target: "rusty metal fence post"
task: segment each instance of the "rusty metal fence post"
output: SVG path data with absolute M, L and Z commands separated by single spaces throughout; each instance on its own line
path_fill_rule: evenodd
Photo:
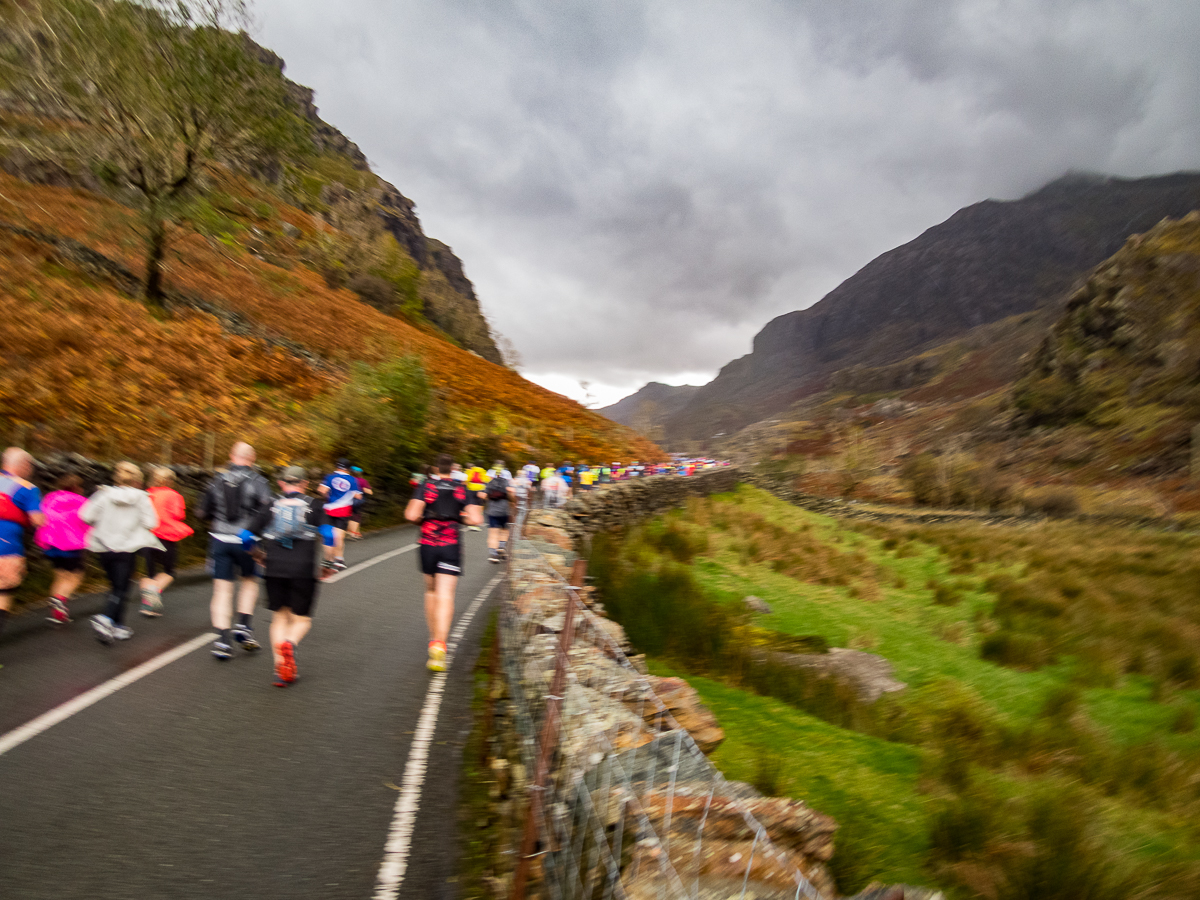
M 567 606 L 557 651 L 554 675 L 546 702 L 534 780 L 530 787 L 530 801 L 510 896 L 511 900 L 524 900 L 527 882 L 537 836 L 537 822 L 543 814 L 543 799 L 549 774 L 551 760 L 558 743 L 561 706 L 566 683 L 569 652 L 574 639 L 575 609 L 580 602 L 575 589 L 583 586 L 588 562 L 580 557 L 574 561 L 570 584 L 573 589 L 568 591 Z

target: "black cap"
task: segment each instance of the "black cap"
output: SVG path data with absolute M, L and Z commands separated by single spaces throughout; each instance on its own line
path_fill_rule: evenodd
M 347 469 L 350 467 L 350 463 L 349 459 L 343 457 L 338 459 L 336 463 L 336 467 L 340 469 Z

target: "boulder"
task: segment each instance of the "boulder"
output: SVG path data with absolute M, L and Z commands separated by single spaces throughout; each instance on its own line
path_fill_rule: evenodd
M 744 598 L 742 602 L 746 609 L 752 612 L 766 614 L 770 614 L 773 610 L 766 602 L 757 596 L 749 595 Z
M 775 662 L 812 672 L 819 677 L 831 677 L 844 684 L 852 686 L 861 702 L 871 704 L 878 700 L 882 694 L 902 691 L 908 688 L 906 684 L 895 679 L 891 663 L 884 657 L 862 651 L 840 648 L 830 648 L 826 654 L 802 654 L 766 651 Z

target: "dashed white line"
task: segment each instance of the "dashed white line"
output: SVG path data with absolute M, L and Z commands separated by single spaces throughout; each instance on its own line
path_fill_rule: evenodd
M 382 862 L 378 873 L 374 900 L 395 900 L 405 877 L 413 832 L 426 773 L 429 751 L 432 743 L 449 670 L 458 644 L 479 608 L 503 577 L 502 573 L 494 577 L 474 599 L 451 633 L 447 645 L 447 672 L 437 673 L 431 679 L 407 759 Z
M 213 633 L 204 633 L 151 659 L 144 663 L 48 711 L 0 737 L 0 756 L 44 732 L 48 729 L 105 698 L 202 647 L 213 639 Z M 326 579 L 324 583 L 332 583 L 416 548 L 418 544 L 411 544 L 379 555 L 350 567 Z

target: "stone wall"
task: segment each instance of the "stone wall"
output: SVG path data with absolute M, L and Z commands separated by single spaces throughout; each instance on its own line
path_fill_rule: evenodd
M 580 492 L 562 508 L 562 526 L 575 547 L 582 547 L 586 538 L 592 534 L 627 526 L 684 505 L 689 498 L 731 491 L 744 479 L 741 470 L 735 467 L 724 467 L 704 471 L 691 477 L 671 476 L 652 476 L 601 486 L 589 492 Z
M 562 828 L 572 827 L 580 811 L 571 811 L 572 794 L 561 789 L 582 781 L 590 786 L 591 821 L 574 836 L 537 844 L 525 896 L 548 897 L 564 863 L 578 868 L 581 860 L 562 857 L 572 842 L 596 831 L 610 835 L 622 820 L 629 831 L 622 855 L 619 893 L 632 897 L 676 896 L 662 874 L 664 860 L 698 886 L 700 897 L 739 896 L 745 884 L 748 898 L 793 898 L 798 871 L 826 898 L 837 893 L 827 867 L 837 823 L 798 800 L 764 796 L 748 784 L 726 781 L 706 758 L 725 738 L 718 722 L 685 679 L 648 676 L 638 657 L 633 657 L 622 626 L 607 618 L 591 587 L 583 587 L 570 647 L 559 722 L 545 797 Z M 509 896 L 533 787 L 531 733 L 540 735 L 564 625 L 568 592 L 565 586 L 576 555 L 571 546 L 601 525 L 613 528 L 682 503 L 688 497 L 732 488 L 737 474 L 726 470 L 701 480 L 664 477 L 619 485 L 592 493 L 564 509 L 531 512 L 522 539 L 511 544 L 506 606 L 501 618 L 499 645 L 501 663 L 489 688 L 488 764 L 493 776 L 491 829 L 499 836 L 487 882 L 496 898 Z M 604 886 L 612 874 L 592 858 L 580 876 Z M 764 828 L 770 843 L 757 839 L 746 816 Z M 630 802 L 639 814 L 622 812 Z

